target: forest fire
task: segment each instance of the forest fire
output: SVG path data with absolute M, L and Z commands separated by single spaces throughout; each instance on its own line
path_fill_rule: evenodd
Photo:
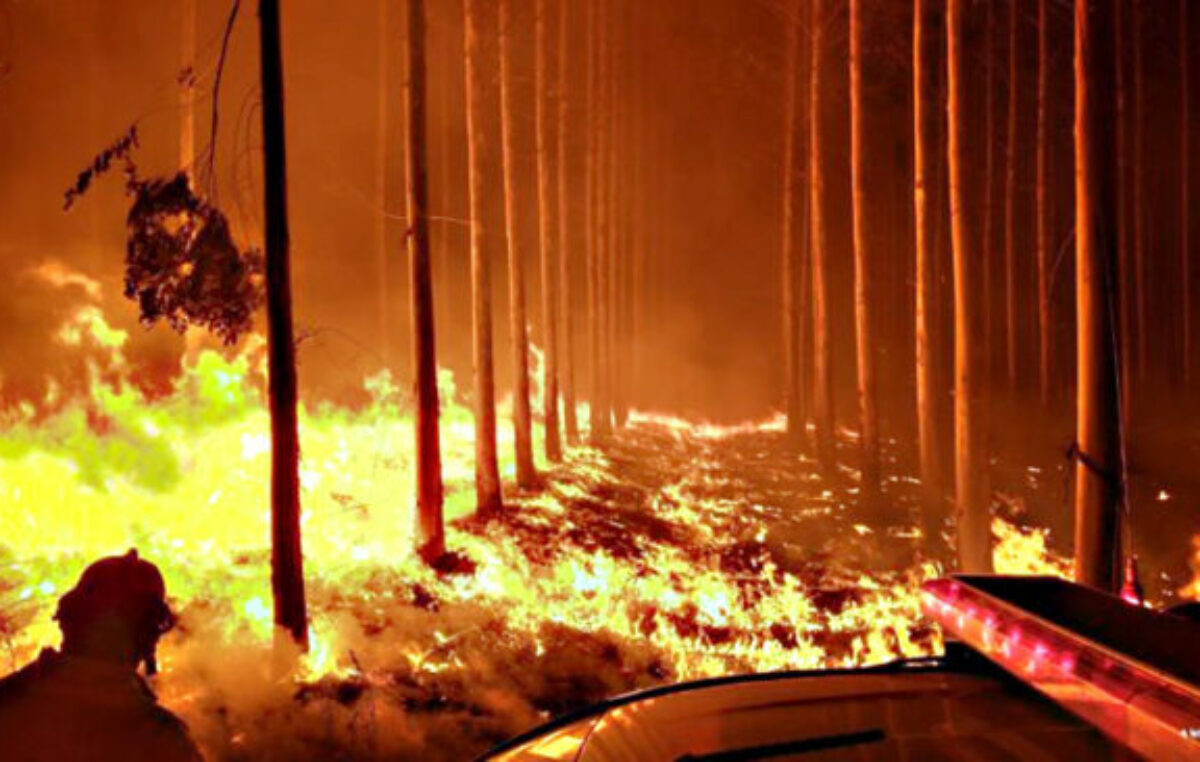
M 589 760 L 761 758 L 858 747 L 912 760 L 977 747 L 1010 759 L 1014 742 L 1083 760 L 1103 749 L 1191 749 L 1172 706 L 1200 706 L 1200 660 L 1177 646 L 1200 618 L 1200 496 L 1196 348 L 1191 42 L 1197 22 L 1186 0 L 1154 6 L 1123 0 L 968 2 L 569 0 L 410 0 L 344 4 L 176 0 L 0 0 L 0 143 L 0 750 L 0 760 L 51 762 L 91 752 L 112 760 Z M 1133 663 L 1157 708 L 1139 719 L 1151 737 L 1061 713 L 1064 684 L 1126 711 L 1117 661 Z M 1048 646 L 1023 640 L 1029 632 L 1054 634 L 1054 669 L 1038 671 Z M 992 713 L 1031 721 L 995 732 Z
M 123 367 L 124 336 L 94 310 L 83 310 L 59 333 L 63 342 L 104 345 L 88 399 L 70 401 L 45 418 L 29 412 L 8 420 L 0 468 L 5 503 L 3 535 L 25 539 L 4 558 L 3 618 L 7 663 L 14 668 L 57 640 L 52 604 L 89 560 L 134 546 L 160 566 L 183 624 L 161 649 L 157 689 L 166 704 L 187 719 L 204 748 L 217 759 L 239 746 L 277 743 L 281 726 L 311 715 L 327 722 L 310 744 L 394 743 L 411 751 L 453 741 L 454 755 L 474 752 L 554 711 L 611 693 L 668 681 L 767 670 L 859 665 L 939 652 L 940 636 L 918 615 L 916 587 L 941 573 L 936 563 L 918 563 L 900 572 L 864 568 L 847 497 L 811 492 L 803 517 L 744 497 L 757 486 L 720 471 L 731 446 L 779 460 L 775 468 L 795 470 L 779 447 L 780 419 L 726 426 L 694 425 L 670 416 L 637 413 L 613 456 L 586 447 L 549 472 L 549 491 L 512 498 L 508 515 L 482 525 L 470 518 L 470 414 L 452 401 L 443 411 L 450 528 L 447 544 L 470 569 L 436 573 L 412 555 L 411 451 L 403 445 L 411 414 L 386 376 L 365 380 L 373 401 L 359 411 L 325 406 L 301 415 L 307 572 L 312 601 L 310 650 L 279 662 L 273 650 L 265 480 L 270 429 L 260 387 L 262 354 L 203 352 L 181 372 L 170 395 L 151 400 L 126 383 L 100 380 Z M 998 520 L 997 563 L 1005 571 L 1060 569 L 1038 537 Z M 372 701 L 402 712 L 416 701 L 434 718 L 394 733 L 354 726 Z M 795 522 L 847 541 L 810 558 L 790 558 L 786 544 Z M 511 672 L 512 663 L 537 658 L 555 664 L 532 685 Z M 612 462 L 631 453 L 649 461 L 635 473 Z

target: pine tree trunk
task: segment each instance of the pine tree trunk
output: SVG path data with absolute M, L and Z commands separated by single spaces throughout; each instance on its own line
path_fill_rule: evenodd
M 984 55 L 985 61 L 985 152 L 982 250 L 981 266 L 982 272 L 982 337 L 980 378 L 990 383 L 993 378 L 994 337 L 994 293 L 993 274 L 994 270 L 995 174 L 996 135 L 995 122 L 996 59 L 995 48 L 995 2 L 988 0 L 986 10 Z
M 1145 251 L 1146 242 L 1144 185 L 1145 151 L 1144 97 L 1145 93 L 1142 12 L 1142 1 L 1134 0 L 1132 7 L 1131 27 L 1130 32 L 1133 44 L 1133 82 L 1134 94 L 1133 127 L 1133 254 L 1135 273 L 1135 302 L 1136 340 L 1135 344 L 1137 379 L 1140 384 L 1145 384 L 1148 370 L 1149 335 L 1147 321 L 1146 295 L 1147 285 Z
M 184 0 L 183 6 L 181 30 L 181 53 L 180 70 L 191 72 L 182 83 L 179 96 L 180 103 L 179 170 L 188 172 L 194 182 L 195 142 L 195 126 L 196 32 L 197 0 Z
M 493 242 L 486 230 L 484 211 L 486 192 L 496 184 L 487 175 L 492 147 L 489 142 L 484 119 L 485 89 L 492 73 L 483 55 L 482 42 L 485 26 L 483 11 L 490 5 L 484 0 L 463 0 L 464 24 L 466 110 L 468 143 L 468 186 L 471 228 L 471 258 L 475 428 L 475 477 L 477 513 L 484 517 L 502 510 L 502 496 L 497 457 L 490 263 Z
M 599 65 L 599 32 L 596 5 L 592 3 L 586 3 L 586 117 L 584 121 L 585 154 L 584 161 L 585 174 L 584 185 L 584 216 L 586 316 L 585 324 L 589 394 L 588 411 L 589 438 L 595 440 L 600 426 L 600 394 L 599 329 L 600 321 L 598 297 L 598 217 L 599 157 L 600 153 L 597 81 Z
M 621 14 L 619 2 L 613 2 L 608 13 L 608 29 L 609 71 L 607 79 L 608 93 L 608 217 L 606 285 L 606 331 L 605 350 L 611 418 L 617 427 L 624 426 L 619 343 L 621 304 L 621 277 L 625 220 L 622 213 L 623 191 L 622 193 L 619 157 L 623 148 L 624 99 L 618 97 L 624 46 L 618 33 Z
M 880 489 L 880 468 L 875 379 L 875 353 L 872 321 L 871 266 L 872 257 L 868 249 L 866 196 L 867 169 L 864 157 L 864 104 L 862 78 L 863 0 L 850 0 L 850 79 L 852 219 L 854 258 L 854 293 L 858 381 L 857 390 L 859 414 L 862 500 L 864 505 L 871 505 L 878 497 Z
M 413 344 L 414 391 L 416 413 L 415 425 L 417 533 L 416 546 L 419 554 L 430 563 L 445 554 L 443 518 L 443 486 L 441 466 L 434 307 L 430 247 L 427 147 L 427 92 L 425 0 L 407 0 L 407 81 L 405 92 L 407 194 L 408 242 L 411 288 L 411 318 L 414 329 Z
M 528 365 L 528 335 L 524 273 L 524 254 L 523 227 L 517 220 L 519 202 L 517 198 L 516 137 L 514 90 L 511 61 L 511 0 L 499 0 L 500 74 L 503 181 L 509 280 L 510 329 L 514 380 L 512 408 L 517 486 L 523 489 L 532 489 L 538 482 L 533 460 L 529 370 Z
M 1111 303 L 1112 255 L 1116 247 L 1115 210 L 1112 191 L 1113 111 L 1110 95 L 1112 82 L 1111 32 L 1107 3 L 1090 0 L 1075 0 L 1075 78 L 1076 242 L 1077 272 L 1076 276 L 1078 392 L 1077 444 L 1081 452 L 1075 464 L 1076 555 L 1075 571 L 1076 581 L 1116 593 L 1120 583 L 1120 549 L 1119 514 L 1121 469 L 1116 368 L 1112 347 Z
M 570 198 L 568 158 L 569 112 L 568 87 L 568 37 L 569 33 L 567 0 L 559 0 L 558 35 L 558 127 L 556 147 L 557 153 L 558 195 L 557 199 L 560 228 L 559 271 L 561 302 L 561 375 L 565 436 L 568 445 L 577 445 L 579 434 L 576 408 L 573 316 L 574 312 L 571 256 L 574 231 L 570 217 Z
M 1018 353 L 1016 290 L 1016 169 L 1019 89 L 1018 62 L 1019 29 L 1018 24 L 1018 0 L 1009 0 L 1009 26 L 1007 128 L 1005 182 L 1005 297 L 1006 375 L 1010 395 L 1017 391 Z
M 1036 147 L 1036 248 L 1037 271 L 1039 346 L 1039 399 L 1044 407 L 1050 403 L 1052 368 L 1052 340 L 1053 318 L 1050 294 L 1050 244 L 1048 183 L 1048 143 L 1049 31 L 1048 0 L 1038 0 L 1037 126 Z
M 550 157 L 550 124 L 551 108 L 547 67 L 549 58 L 547 52 L 546 0 L 536 0 L 535 103 L 535 137 L 537 158 L 541 295 L 545 350 L 543 369 L 543 399 L 544 443 L 547 460 L 555 462 L 562 458 L 559 428 L 557 278 L 558 249 L 562 244 L 555 239 L 555 214 L 552 209 L 553 173 Z
M 593 202 L 595 209 L 594 251 L 592 264 L 595 312 L 595 322 L 593 326 L 593 381 L 594 397 L 591 408 L 591 437 L 598 441 L 606 439 L 611 433 L 611 401 L 609 384 L 608 347 L 608 244 L 611 210 L 609 206 L 609 143 L 612 137 L 608 129 L 611 106 L 609 100 L 610 48 L 608 21 L 602 9 L 596 9 L 596 56 L 594 129 L 596 134 Z
M 934 241 L 935 219 L 930 212 L 929 191 L 932 184 L 937 182 L 937 174 L 930 171 L 929 159 L 937 153 L 935 95 L 929 75 L 937 49 L 936 39 L 931 33 L 931 11 L 928 7 L 929 0 L 915 0 L 913 21 L 914 167 L 915 287 L 915 359 L 919 453 L 922 487 L 922 527 L 927 538 L 933 538 L 937 530 L 944 491 L 941 460 L 941 442 L 937 399 L 942 387 L 936 337 L 937 311 L 935 296 L 937 274 Z
M 290 280 L 283 81 L 278 0 L 259 0 L 264 167 L 264 182 L 268 343 L 268 390 L 272 437 L 271 497 L 272 501 L 272 582 L 275 624 L 303 646 L 307 646 L 307 626 L 300 524 L 299 445 L 297 415 L 297 395 Z
M 800 319 L 798 294 L 800 276 L 796 229 L 796 210 L 799 195 L 796 190 L 798 132 L 797 105 L 797 93 L 799 38 L 799 3 L 792 0 L 787 9 L 789 15 L 786 22 L 785 93 L 784 97 L 785 111 L 784 127 L 781 270 L 782 274 L 782 329 L 785 366 L 784 393 L 788 440 L 794 445 L 801 445 L 805 432 L 805 416 L 799 379 L 801 374 L 799 348 Z
M 1180 176 L 1179 237 L 1180 317 L 1182 324 L 1181 348 L 1182 352 L 1181 370 L 1185 389 L 1191 389 L 1192 357 L 1192 327 L 1190 244 L 1190 141 L 1191 137 L 1190 118 L 1189 67 L 1190 63 L 1188 37 L 1188 0 L 1179 0 L 1179 44 L 1180 132 L 1179 167 Z
M 389 324 L 388 284 L 389 278 L 389 255 L 387 241 L 387 217 L 388 121 L 389 101 L 387 8 L 391 0 L 378 0 L 377 61 L 377 78 L 375 167 L 374 188 L 375 204 L 374 225 L 376 268 L 376 315 L 378 336 L 385 367 L 391 364 L 391 348 Z
M 951 224 L 954 278 L 955 366 L 955 422 L 956 510 L 958 525 L 958 557 L 961 570 L 970 574 L 991 570 L 989 492 L 987 482 L 987 463 L 985 451 L 978 338 L 979 318 L 977 304 L 979 293 L 978 264 L 972 250 L 965 169 L 967 165 L 964 62 L 962 37 L 964 0 L 947 0 L 948 142 Z
M 829 285 L 827 239 L 827 223 L 824 215 L 826 160 L 823 149 L 824 127 L 821 116 L 825 107 L 823 74 L 825 50 L 823 29 L 826 0 L 812 0 L 810 34 L 811 55 L 809 99 L 810 151 L 810 178 L 812 289 L 813 314 L 814 390 L 813 413 L 818 461 L 825 474 L 832 474 L 836 467 L 833 385 L 833 357 L 829 321 Z
M 1114 9 L 1113 32 L 1116 109 L 1117 209 L 1117 242 L 1119 342 L 1119 382 L 1121 410 L 1127 422 L 1131 409 L 1133 378 L 1133 319 L 1135 275 L 1132 264 L 1131 247 L 1132 219 L 1128 189 L 1129 181 L 1129 145 L 1125 46 L 1126 0 L 1112 0 Z

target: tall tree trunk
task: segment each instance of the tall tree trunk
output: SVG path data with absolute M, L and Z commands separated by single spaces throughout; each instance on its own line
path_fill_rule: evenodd
M 426 98 L 427 89 L 425 0 L 407 0 L 407 83 L 404 107 L 406 120 L 407 216 L 409 222 L 408 247 L 411 287 L 411 316 L 414 329 L 413 346 L 414 396 L 416 404 L 415 438 L 416 460 L 417 550 L 426 561 L 432 562 L 444 554 L 443 487 L 441 468 L 434 306 L 430 249 Z
M 378 0 L 377 61 L 377 80 L 375 168 L 374 186 L 375 202 L 374 229 L 376 265 L 377 330 L 385 366 L 390 366 L 392 357 L 389 324 L 388 286 L 389 272 L 387 237 L 388 211 L 387 207 L 388 127 L 389 96 L 388 57 L 388 15 L 387 10 L 390 0 Z
M 813 327 L 813 384 L 814 390 L 813 413 L 818 461 L 824 473 L 832 474 L 836 467 L 833 386 L 833 356 L 829 320 L 829 284 L 827 240 L 827 223 L 824 214 L 826 161 L 823 149 L 824 137 L 823 115 L 825 106 L 823 73 L 825 53 L 823 27 L 826 0 L 811 0 L 810 50 L 809 121 L 811 236 Z
M 1135 273 L 1135 302 L 1136 340 L 1135 344 L 1137 377 L 1139 384 L 1145 384 L 1148 368 L 1149 335 L 1147 321 L 1146 297 L 1147 283 L 1145 258 L 1146 232 L 1145 225 L 1144 172 L 1145 164 L 1144 147 L 1145 143 L 1144 104 L 1145 92 L 1142 11 L 1142 1 L 1134 0 L 1132 7 L 1131 27 L 1130 31 L 1133 47 L 1133 85 L 1134 91 L 1133 132 L 1133 254 Z
M 519 205 L 517 183 L 514 87 L 511 62 L 511 0 L 499 0 L 500 76 L 503 181 L 509 280 L 509 308 L 514 382 L 512 394 L 516 480 L 521 489 L 532 489 L 538 481 L 532 453 L 530 390 L 528 363 L 528 335 L 523 261 L 524 257 L 523 227 L 517 219 Z
M 873 336 L 871 290 L 871 255 L 868 250 L 869 240 L 867 229 L 866 200 L 867 168 L 864 159 L 864 99 L 862 80 L 863 0 L 850 0 L 850 84 L 852 215 L 854 259 L 854 292 L 858 381 L 857 389 L 860 433 L 862 501 L 867 506 L 877 499 L 880 488 L 880 464 L 876 402 L 874 341 Z
M 268 339 L 268 390 L 272 437 L 271 495 L 272 499 L 272 583 L 275 623 L 301 645 L 307 646 L 307 626 L 300 524 L 299 454 L 296 373 L 290 287 L 283 79 L 278 0 L 259 0 L 264 166 L 264 190 Z
M 1050 295 L 1049 249 L 1050 245 L 1048 183 L 1049 174 L 1048 159 L 1048 145 L 1049 31 L 1048 0 L 1038 0 L 1037 132 L 1036 141 L 1036 255 L 1037 265 L 1039 360 L 1039 400 L 1046 407 L 1050 402 L 1052 367 L 1052 339 L 1053 319 Z
M 1112 162 L 1114 153 L 1111 97 L 1112 73 L 1110 0 L 1075 0 L 1075 77 L 1076 243 L 1077 273 L 1076 277 L 1078 390 L 1077 439 L 1079 451 L 1075 467 L 1075 577 L 1080 582 L 1116 593 L 1120 582 L 1120 545 L 1121 451 L 1112 320 L 1112 255 L 1116 247 Z
M 944 491 L 941 458 L 941 442 L 937 399 L 942 385 L 936 340 L 937 312 L 935 294 L 937 277 L 934 220 L 929 208 L 929 188 L 938 181 L 936 172 L 930 172 L 929 159 L 937 153 L 936 131 L 937 121 L 934 105 L 936 97 L 929 75 L 937 49 L 936 39 L 931 32 L 932 11 L 928 6 L 929 0 L 915 0 L 913 18 L 914 174 L 915 284 L 915 360 L 919 453 L 922 487 L 922 526 L 927 538 L 933 538 L 937 529 Z
M 558 125 L 556 146 L 558 183 L 557 199 L 560 230 L 559 265 L 562 351 L 561 356 L 561 376 L 565 435 L 567 444 L 574 445 L 579 441 L 574 375 L 573 291 L 571 261 L 573 227 L 570 217 L 568 151 L 569 104 L 568 97 L 568 37 L 569 33 L 567 0 L 558 0 L 559 9 L 558 24 Z
M 599 29 L 595 3 L 586 3 L 586 78 L 584 133 L 584 215 L 586 318 L 585 323 L 589 395 L 588 410 L 589 438 L 596 440 L 600 426 L 600 397 L 599 328 L 600 322 L 598 296 L 598 216 L 599 158 L 600 152 L 597 84 L 599 64 Z
M 544 443 L 547 460 L 560 461 L 562 456 L 559 429 L 557 277 L 558 250 L 563 244 L 555 239 L 555 213 L 552 208 L 553 172 L 550 156 L 550 121 L 552 107 L 547 68 L 549 59 L 547 48 L 546 0 L 536 0 L 535 105 L 535 122 L 538 181 L 539 235 L 542 315 L 544 327 L 545 357 L 543 367 L 543 397 Z
M 993 377 L 994 340 L 995 336 L 993 303 L 994 299 L 993 276 L 994 271 L 995 169 L 996 140 L 995 117 L 996 66 L 995 41 L 995 2 L 988 0 L 986 10 L 984 54 L 985 62 L 985 127 L 984 150 L 985 154 L 982 238 L 982 259 L 980 265 L 982 272 L 982 337 L 980 378 L 990 383 Z
M 468 186 L 471 228 L 471 258 L 475 427 L 475 477 L 477 513 L 484 517 L 502 510 L 502 496 L 497 457 L 490 265 L 492 248 L 484 217 L 485 193 L 496 184 L 488 177 L 491 147 L 487 134 L 484 113 L 486 98 L 485 87 L 491 75 L 483 54 L 482 42 L 485 26 L 483 12 L 490 4 L 485 0 L 463 0 L 464 24 L 466 111 L 468 142 Z
M 958 525 L 958 556 L 961 569 L 969 573 L 987 572 L 991 569 L 989 492 L 982 413 L 982 385 L 977 337 L 979 320 L 977 303 L 979 296 L 978 263 L 972 250 L 965 170 L 967 165 L 964 62 L 962 33 L 964 0 L 948 0 L 946 13 L 948 96 L 948 152 L 954 281 L 955 349 L 955 420 L 956 510 Z
M 606 314 L 606 330 L 605 351 L 611 416 L 618 428 L 623 425 L 623 397 L 619 342 L 621 303 L 621 277 L 625 220 L 622 207 L 623 199 L 619 157 L 624 147 L 624 98 L 618 98 L 624 46 L 619 22 L 622 18 L 622 6 L 618 0 L 614 0 L 610 6 L 608 24 L 609 73 L 607 78 L 608 96 L 608 211 Z
M 181 57 L 180 66 L 182 79 L 179 97 L 180 101 L 179 167 L 181 171 L 187 171 L 194 181 L 195 141 L 195 81 L 197 0 L 184 0 L 181 27 Z
M 799 49 L 799 3 L 793 0 L 787 7 L 785 72 L 785 112 L 784 127 L 781 270 L 782 274 L 782 329 L 785 366 L 784 393 L 788 439 L 794 445 L 801 445 L 805 432 L 805 413 L 801 393 L 800 347 L 799 280 L 800 276 L 796 229 L 796 210 L 799 195 L 796 191 L 799 133 L 797 114 L 797 89 Z
M 608 21 L 602 7 L 595 10 L 596 39 L 595 108 L 593 117 L 595 136 L 593 189 L 594 221 L 595 225 L 592 263 L 594 296 L 593 355 L 593 399 L 591 407 L 591 435 L 594 440 L 603 440 L 611 434 L 611 403 L 607 360 L 608 294 L 608 242 L 610 221 L 608 144 L 611 139 L 608 128 L 610 110 L 608 82 L 610 67 L 610 47 Z
M 1010 395 L 1017 390 L 1018 356 L 1018 332 L 1016 297 L 1016 170 L 1019 88 L 1018 47 L 1019 43 L 1018 0 L 1009 0 L 1009 20 L 1007 128 L 1005 182 L 1005 294 L 1006 376 Z
M 1117 240 L 1119 347 L 1119 383 L 1121 410 L 1127 422 L 1131 409 L 1134 359 L 1133 352 L 1133 302 L 1135 275 L 1132 264 L 1131 240 L 1132 236 L 1132 219 L 1128 189 L 1129 179 L 1129 145 L 1125 45 L 1127 0 L 1113 0 L 1113 36 L 1116 108 L 1117 210 Z
M 1180 293 L 1181 299 L 1180 316 L 1182 324 L 1181 348 L 1182 352 L 1182 373 L 1185 389 L 1190 389 L 1192 366 L 1192 328 L 1190 244 L 1190 141 L 1191 137 L 1190 114 L 1189 71 L 1190 63 L 1188 37 L 1189 31 L 1188 0 L 1179 0 L 1179 38 L 1180 138 L 1179 161 L 1180 201 L 1179 211 L 1180 229 L 1179 233 Z

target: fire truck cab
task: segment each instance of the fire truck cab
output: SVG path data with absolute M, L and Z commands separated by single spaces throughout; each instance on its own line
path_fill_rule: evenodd
M 944 628 L 949 642 L 943 657 L 902 661 L 870 668 L 746 675 L 667 686 L 612 699 L 510 741 L 483 758 L 500 762 L 602 762 L 651 761 L 726 762 L 746 760 L 888 759 L 1055 760 L 1200 759 L 1200 623 L 1133 605 L 1113 596 L 1051 577 L 964 576 L 930 582 L 922 591 L 924 612 Z

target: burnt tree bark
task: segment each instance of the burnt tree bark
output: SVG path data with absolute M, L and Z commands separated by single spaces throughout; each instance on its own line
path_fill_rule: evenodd
M 466 111 L 468 143 L 468 188 L 470 215 L 474 393 L 475 421 L 475 478 L 477 514 L 485 516 L 499 512 L 503 506 L 497 454 L 490 264 L 492 245 L 484 220 L 485 193 L 495 185 L 487 176 L 492 147 L 488 138 L 484 121 L 485 88 L 490 76 L 481 45 L 486 23 L 482 12 L 491 4 L 484 0 L 463 0 L 464 24 Z
M 290 279 L 283 79 L 278 0 L 260 0 L 259 6 L 264 169 L 264 207 L 266 259 L 268 344 L 268 392 L 272 434 L 271 477 L 272 517 L 272 584 L 275 624 L 305 648 L 307 644 L 307 625 L 300 524 L 299 445 L 297 414 L 297 389 Z
M 416 544 L 418 553 L 429 563 L 445 554 L 443 515 L 443 484 L 441 466 L 434 304 L 430 248 L 428 167 L 427 158 L 427 89 L 425 0 L 408 0 L 406 47 L 408 79 L 404 106 L 406 124 L 407 214 L 409 226 L 407 238 L 411 282 L 410 309 L 414 333 L 413 344 L 416 456 L 416 503 L 417 511 Z
M 956 499 L 959 563 L 962 570 L 973 574 L 991 570 L 990 529 L 990 493 L 987 483 L 987 465 L 982 418 L 980 364 L 978 341 L 979 264 L 975 257 L 970 234 L 968 197 L 965 173 L 967 161 L 963 35 L 963 0 L 947 0 L 946 20 L 948 101 L 947 105 L 951 227 L 954 279 L 955 437 Z
M 517 218 L 520 205 L 517 194 L 515 99 L 511 60 L 511 0 L 499 0 L 500 84 L 503 187 L 509 283 L 509 316 L 513 369 L 512 411 L 517 486 L 523 489 L 533 488 L 537 482 L 537 475 L 533 460 L 529 370 L 528 365 L 528 335 L 524 273 L 524 253 L 523 228 Z
M 1113 163 L 1114 158 L 1112 84 L 1112 0 L 1075 0 L 1074 64 L 1075 70 L 1076 251 L 1077 355 L 1078 376 L 1077 445 L 1080 453 L 1075 462 L 1075 580 L 1115 593 L 1119 589 L 1121 572 L 1120 511 L 1122 476 L 1116 364 L 1114 354 L 1112 315 L 1113 255 L 1116 245 Z

